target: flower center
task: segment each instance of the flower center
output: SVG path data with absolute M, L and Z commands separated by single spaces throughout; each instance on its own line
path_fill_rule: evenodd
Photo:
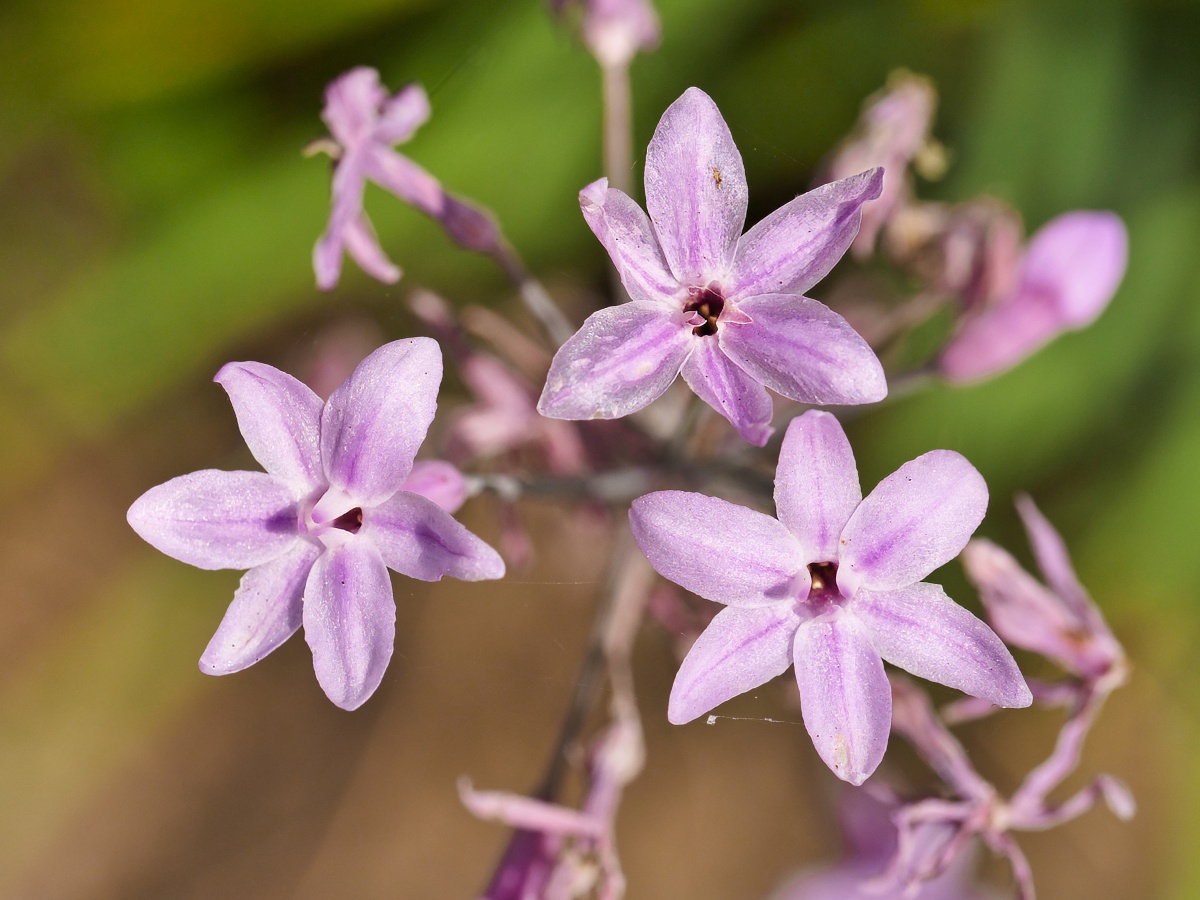
M 363 520 L 363 512 L 361 507 L 355 507 L 335 519 L 328 524 L 332 527 L 343 530 L 355 535 L 361 528 Z
M 837 562 L 816 562 L 807 566 L 811 579 L 811 586 L 810 597 L 836 595 L 838 591 L 836 582 Z
M 693 328 L 693 334 L 700 336 L 709 336 L 714 334 L 718 331 L 717 321 L 723 310 L 725 303 L 723 297 L 710 287 L 693 294 L 684 308 L 684 312 L 695 312 L 704 318 L 705 322 Z
M 298 511 L 298 530 L 300 534 L 321 542 L 327 547 L 339 546 L 362 529 L 364 518 L 364 509 L 345 492 L 335 487 L 329 487 L 314 504 L 311 499 L 301 505 Z

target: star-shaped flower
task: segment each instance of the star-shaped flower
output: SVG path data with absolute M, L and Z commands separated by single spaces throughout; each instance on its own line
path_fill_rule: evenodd
M 444 574 L 472 581 L 503 577 L 504 565 L 498 554 L 437 504 L 455 507 L 462 498 L 444 464 L 414 468 L 413 460 L 433 417 L 442 371 L 440 350 L 433 339 L 416 338 L 389 343 L 367 357 L 325 403 L 302 383 L 269 365 L 253 362 L 227 363 L 214 379 L 229 393 L 244 439 L 266 472 L 206 470 L 179 477 L 149 490 L 130 507 L 128 521 L 140 536 L 167 555 L 204 569 L 248 568 L 224 619 L 200 660 L 201 671 L 216 675 L 236 672 L 264 658 L 303 625 L 319 682 L 330 700 L 343 709 L 356 709 L 377 689 L 392 654 L 395 632 L 395 606 L 388 568 L 420 580 L 439 580 Z
M 647 406 L 680 375 L 704 401 L 726 417 L 747 441 L 762 446 L 771 434 L 772 403 L 766 387 L 792 400 L 816 404 L 856 404 L 878 401 L 887 394 L 884 373 L 873 351 L 842 317 L 803 294 L 831 270 L 859 231 L 862 204 L 880 195 L 883 173 L 879 168 L 817 188 L 780 208 L 743 235 L 748 195 L 742 160 L 718 108 L 704 92 L 692 87 L 666 110 L 647 149 L 645 179 L 647 215 L 631 198 L 599 179 L 579 194 L 585 219 L 612 258 L 632 301 L 595 312 L 554 357 L 538 409 L 545 416 L 568 419 L 617 418 Z
M 343 251 L 350 254 L 366 273 L 386 283 L 396 283 L 402 272 L 384 255 L 362 205 L 366 181 L 372 181 L 428 215 L 441 218 L 447 202 L 440 182 L 425 170 L 392 149 L 392 145 L 409 140 L 430 115 L 429 99 L 420 85 L 409 85 L 391 97 L 380 83 L 377 70 L 361 66 L 346 73 L 328 85 L 323 117 L 336 143 L 337 163 L 332 185 L 332 210 L 327 230 L 316 243 L 313 259 L 318 287 L 329 291 L 336 285 L 340 275 Z
M 980 474 L 958 453 L 936 449 L 903 465 L 863 500 L 852 451 L 836 417 L 812 409 L 791 422 L 782 445 L 775 486 L 778 519 L 705 495 L 670 490 L 636 499 L 630 517 L 636 541 L 657 572 L 701 596 L 726 605 L 692 647 L 675 678 L 667 718 L 680 725 L 777 676 L 794 663 L 804 721 L 819 754 L 839 777 L 858 785 L 874 771 L 886 749 L 891 719 L 891 693 L 882 660 L 1001 706 L 1027 706 L 1031 695 L 1008 649 L 984 623 L 951 600 L 940 586 L 920 580 L 959 553 L 985 514 L 988 492 Z
M 962 325 L 942 351 L 937 366 L 946 379 L 957 382 L 979 381 L 1006 371 L 1066 331 L 1087 327 L 1104 311 L 1124 276 L 1127 259 L 1127 232 L 1121 219 L 1109 211 L 1076 211 L 1062 215 L 1047 223 L 1031 238 L 1021 258 L 1012 289 L 989 306 L 964 318 Z

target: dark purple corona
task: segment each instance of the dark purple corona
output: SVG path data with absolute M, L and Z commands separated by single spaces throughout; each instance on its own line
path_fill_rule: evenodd
M 717 321 L 723 310 L 725 301 L 716 291 L 709 287 L 694 294 L 684 308 L 684 312 L 697 312 L 706 320 L 703 324 L 693 327 L 693 334 L 700 336 L 708 336 L 717 333 Z

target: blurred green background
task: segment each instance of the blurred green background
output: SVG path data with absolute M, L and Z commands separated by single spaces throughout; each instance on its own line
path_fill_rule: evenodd
M 393 288 L 371 282 L 351 265 L 332 296 L 314 290 L 309 253 L 327 218 L 328 162 L 299 152 L 324 130 L 318 118 L 324 84 L 353 64 L 375 65 L 391 88 L 417 80 L 429 89 L 435 115 L 404 151 L 456 190 L 492 208 L 533 269 L 561 293 L 603 283 L 605 259 L 578 214 L 576 191 L 599 175 L 599 76 L 591 59 L 536 1 L 228 0 L 9 0 L 0 10 L 0 897 L 469 897 L 483 885 L 506 836 L 460 809 L 453 779 L 468 773 L 479 786 L 525 790 L 537 779 L 573 679 L 602 568 L 593 551 L 566 537 L 560 510 L 530 508 L 541 563 L 502 585 L 397 585 L 399 647 L 381 691 L 351 716 L 324 701 L 298 638 L 256 668 L 224 680 L 201 677 L 195 663 L 224 610 L 238 575 L 200 572 L 157 555 L 127 530 L 123 510 L 146 488 L 191 469 L 252 467 L 213 372 L 228 359 L 258 359 L 297 371 L 341 322 L 371 320 L 389 337 L 414 333 L 402 300 L 423 284 L 460 303 L 508 304 L 511 292 L 486 262 L 452 250 L 435 225 L 371 190 L 367 208 L 405 279 Z M 1083 771 L 1109 770 L 1131 782 L 1142 808 L 1129 826 L 1098 810 L 1060 831 L 1024 838 L 1044 897 L 1200 897 L 1200 669 L 1192 660 L 1200 632 L 1200 252 L 1200 7 L 1190 2 L 1003 2 L 939 0 L 662 0 L 663 46 L 633 66 L 637 156 L 666 105 L 693 83 L 717 100 L 746 159 L 753 222 L 796 193 L 896 66 L 931 75 L 943 97 L 934 133 L 951 148 L 950 172 L 922 195 L 951 201 L 992 192 L 1023 211 L 1029 230 L 1068 208 L 1115 208 L 1131 228 L 1130 270 L 1114 303 L 1093 329 L 1064 338 L 1012 373 L 970 390 L 935 389 L 860 420 L 854 436 L 865 486 L 933 446 L 962 450 L 986 475 L 994 502 L 982 532 L 1027 556 L 1008 497 L 1028 489 L 1069 540 L 1083 575 L 1134 658 L 1134 682 L 1114 698 L 1088 750 Z M 836 854 L 823 772 L 799 728 L 747 722 L 672 730 L 662 715 L 674 665 L 659 634 L 639 644 L 639 681 L 650 746 L 649 768 L 631 790 L 620 822 L 632 897 L 757 898 L 789 870 Z M 1054 714 L 1030 713 L 965 730 L 1001 787 L 1047 752 L 1058 724 Z M 465 512 L 466 522 L 494 540 L 495 510 L 482 500 Z

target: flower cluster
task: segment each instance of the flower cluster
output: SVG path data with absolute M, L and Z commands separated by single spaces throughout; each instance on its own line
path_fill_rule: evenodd
M 961 301 L 954 332 L 942 348 L 932 368 L 951 383 L 969 383 L 992 377 L 1014 366 L 1064 332 L 1087 327 L 1103 312 L 1118 288 L 1127 266 L 1127 238 L 1124 225 L 1113 212 L 1074 211 L 1047 222 L 1022 248 L 1020 216 L 1013 209 L 987 196 L 951 206 L 918 200 L 907 170 L 911 167 L 928 176 L 940 174 L 945 159 L 928 134 L 937 100 L 929 81 L 903 72 L 894 74 L 887 89 L 867 102 L 854 134 L 836 153 L 827 171 L 834 178 L 871 166 L 884 166 L 889 174 L 880 198 L 864 211 L 864 226 L 854 244 L 856 256 L 866 259 L 880 243 L 887 257 L 928 284 L 927 290 L 907 303 L 919 317 L 928 314 L 930 308 L 954 297 Z M 912 313 L 897 318 L 907 322 Z
M 370 353 L 326 400 L 280 369 L 257 362 L 230 362 L 217 373 L 250 451 L 265 471 L 199 471 L 151 488 L 129 507 L 128 522 L 154 548 L 203 569 L 248 569 L 199 663 L 203 672 L 226 675 L 256 663 L 303 627 L 320 687 L 335 705 L 353 711 L 379 688 L 394 648 L 396 611 L 389 570 L 420 580 L 501 578 L 506 566 L 499 554 L 452 517 L 470 493 L 499 494 L 510 564 L 527 557 L 514 509 L 526 492 L 572 500 L 613 532 L 613 563 L 586 661 L 546 779 L 534 797 L 460 787 L 469 810 L 517 829 L 485 895 L 490 898 L 620 897 L 625 886 L 616 848 L 617 804 L 643 765 L 641 721 L 633 693 L 632 646 L 645 611 L 697 636 L 679 667 L 664 713 L 683 725 L 793 669 L 803 721 L 820 758 L 843 781 L 859 786 L 878 771 L 893 731 L 908 739 L 945 783 L 946 797 L 906 800 L 874 779 L 872 819 L 889 819 L 838 868 L 791 883 L 777 897 L 971 896 L 966 850 L 976 837 L 1011 861 L 1027 897 L 1032 883 L 1011 831 L 1051 827 L 1104 799 L 1123 817 L 1133 804 L 1120 782 L 1103 775 L 1062 804 L 1047 797 L 1077 765 L 1079 748 L 1104 699 L 1126 677 L 1125 653 L 1072 570 L 1062 540 L 1027 497 L 1018 503 L 1047 584 L 1039 583 L 997 545 L 977 537 L 990 498 L 983 475 L 958 452 L 937 448 L 903 464 L 864 497 L 850 440 L 833 412 L 782 405 L 866 405 L 885 399 L 891 379 L 939 372 L 949 383 L 977 380 L 1003 371 L 1063 331 L 1090 324 L 1114 295 L 1126 265 L 1126 229 L 1111 212 L 1073 212 L 1049 222 L 1024 245 L 1017 212 L 987 197 L 952 206 L 918 201 L 910 169 L 932 176 L 944 162 L 929 134 L 937 97 L 927 80 L 903 73 L 866 105 L 859 127 L 833 156 L 823 182 L 745 230 L 749 193 L 742 157 L 714 100 L 690 87 L 662 115 L 645 154 L 645 207 L 601 177 L 578 193 L 583 219 L 607 252 L 624 292 L 614 305 L 593 310 L 576 332 L 502 236 L 495 220 L 393 149 L 430 117 L 428 97 L 414 84 L 390 96 L 372 68 L 355 68 L 329 85 L 324 111 L 335 167 L 330 220 L 312 255 L 319 288 L 335 287 L 345 253 L 383 283 L 400 278 L 363 212 L 368 181 L 433 217 L 457 245 L 492 256 L 545 332 L 540 342 L 490 312 L 462 312 L 429 292 L 414 295 L 410 308 L 446 345 L 474 402 L 449 416 L 442 450 L 470 476 L 446 461 L 414 461 L 434 418 L 442 375 L 442 348 L 427 336 L 394 341 Z M 974 769 L 949 724 L 1034 702 L 1064 704 L 1069 712 L 1057 748 L 1007 800 Z M 637 52 L 657 45 L 659 21 L 646 0 L 577 0 L 581 32 L 613 89 Z M 917 294 L 870 298 L 884 325 L 868 330 L 807 295 L 850 251 L 891 261 Z M 752 448 L 768 447 L 781 409 L 790 415 L 770 475 L 720 419 L 680 415 L 595 426 L 581 420 L 620 419 L 648 408 L 680 378 Z M 602 666 L 610 688 L 611 718 L 590 746 L 582 810 L 561 803 L 562 770 L 596 701 Z M 955 319 L 945 342 L 917 370 L 886 374 L 879 354 L 950 302 Z M 927 579 L 960 554 L 991 620 L 991 628 Z M 1069 674 L 1062 684 L 1027 683 L 1005 643 L 1048 656 Z M 679 612 L 650 567 L 669 582 L 723 607 L 707 622 Z M 938 712 L 914 683 L 884 663 L 969 695 Z M 731 485 L 773 507 L 775 516 L 707 493 Z M 492 349 L 473 346 L 482 330 Z

